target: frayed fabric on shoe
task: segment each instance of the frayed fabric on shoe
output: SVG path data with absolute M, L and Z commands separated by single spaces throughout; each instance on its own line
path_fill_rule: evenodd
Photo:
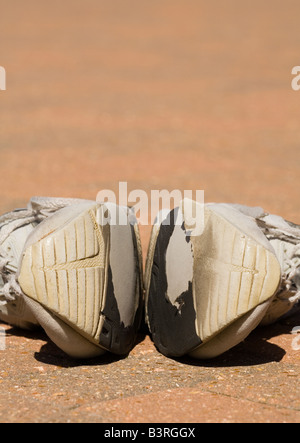
M 281 217 L 275 215 L 267 214 L 256 219 L 258 225 L 264 233 L 272 245 L 275 251 L 281 266 L 282 273 L 280 285 L 272 304 L 261 324 L 268 324 L 272 323 L 284 315 L 290 312 L 292 315 L 295 311 L 294 307 L 299 306 L 300 294 L 300 226 L 285 220 Z

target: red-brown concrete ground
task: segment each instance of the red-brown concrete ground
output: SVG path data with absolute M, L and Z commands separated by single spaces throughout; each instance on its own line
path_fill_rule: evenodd
M 291 69 L 300 63 L 299 23 L 300 4 L 294 1 L 184 0 L 66 0 L 62 1 L 30 0 L 0 0 L 0 65 L 6 68 L 8 90 L 0 92 L 0 212 L 24 205 L 32 195 L 95 198 L 98 191 L 104 188 L 117 191 L 119 181 L 128 181 L 128 190 L 141 189 L 149 194 L 152 189 L 205 190 L 205 201 L 228 201 L 260 206 L 300 224 L 299 186 L 300 168 L 300 92 L 291 88 Z M 175 423 L 198 422 L 300 422 L 299 350 L 295 346 L 296 336 L 290 333 L 300 322 L 299 315 L 276 325 L 255 330 L 244 342 L 217 359 L 198 363 L 189 359 L 171 360 L 158 353 L 147 335 L 141 333 L 138 344 L 127 358 L 119 359 L 109 356 L 97 360 L 73 362 L 51 343 L 43 333 L 24 333 L 6 325 L 6 349 L 0 352 L 0 422 L 164 422 Z M 151 227 L 140 226 L 145 256 Z

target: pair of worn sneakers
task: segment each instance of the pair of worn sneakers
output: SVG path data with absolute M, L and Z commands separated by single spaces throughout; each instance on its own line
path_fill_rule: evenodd
M 48 198 L 37 197 L 31 199 L 26 209 L 19 209 L 0 216 L 0 320 L 21 328 L 42 327 L 53 342 L 70 356 L 77 358 L 90 358 L 109 352 L 120 355 L 127 355 L 135 344 L 138 331 L 145 319 L 156 347 L 165 355 L 172 357 L 187 355 L 202 359 L 216 357 L 244 340 L 252 330 L 260 324 L 269 324 L 299 307 L 300 291 L 300 228 L 278 216 L 266 214 L 262 209 L 230 204 L 204 204 L 203 228 L 198 235 L 191 235 L 190 220 L 192 215 L 182 206 L 159 214 L 152 230 L 145 269 L 143 277 L 142 251 L 137 220 L 132 209 L 114 204 L 76 199 Z

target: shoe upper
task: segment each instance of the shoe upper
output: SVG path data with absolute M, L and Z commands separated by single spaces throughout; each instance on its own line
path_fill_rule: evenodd
M 272 215 L 267 215 L 257 219 L 258 225 L 263 231 L 273 247 L 281 266 L 281 283 L 272 304 L 263 320 L 262 324 L 269 324 L 286 314 L 294 312 L 293 308 L 300 307 L 299 303 L 300 297 L 300 227 L 289 222 L 278 216 Z
M 28 236 L 37 224 L 33 221 L 14 229 L 8 236 L 2 237 L 5 239 L 0 242 L 0 320 L 4 321 L 13 325 L 27 329 L 30 329 L 35 326 L 37 322 L 31 312 L 27 309 L 22 296 L 22 292 L 16 279 L 16 275 L 18 268 L 19 259 L 21 256 L 24 245 Z M 3 234 L 3 229 L 0 228 L 0 235 Z M 14 226 L 5 225 L 11 228 Z

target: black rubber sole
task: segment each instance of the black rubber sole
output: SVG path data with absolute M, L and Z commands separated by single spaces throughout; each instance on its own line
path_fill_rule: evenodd
M 176 307 L 171 303 L 167 296 L 166 254 L 170 239 L 174 231 L 178 208 L 171 211 L 166 223 L 161 225 L 156 244 L 155 249 L 151 273 L 149 293 L 147 303 L 148 319 L 153 341 L 156 346 L 161 353 L 169 357 L 179 357 L 185 355 L 200 345 L 202 342 L 196 332 L 196 313 L 194 308 L 192 288 L 192 282 L 189 283 L 188 290 L 180 295 L 176 301 Z
M 101 313 L 104 317 L 104 321 L 99 340 L 101 347 L 114 354 L 121 355 L 127 355 L 135 345 L 142 318 L 143 308 L 143 295 L 142 286 L 139 257 L 136 238 L 133 226 L 131 226 L 135 255 L 137 280 L 136 284 L 138 288 L 139 295 L 138 306 L 132 325 L 125 327 L 123 322 L 121 322 L 113 285 L 111 268 L 108 269 L 108 282 L 105 306 Z

